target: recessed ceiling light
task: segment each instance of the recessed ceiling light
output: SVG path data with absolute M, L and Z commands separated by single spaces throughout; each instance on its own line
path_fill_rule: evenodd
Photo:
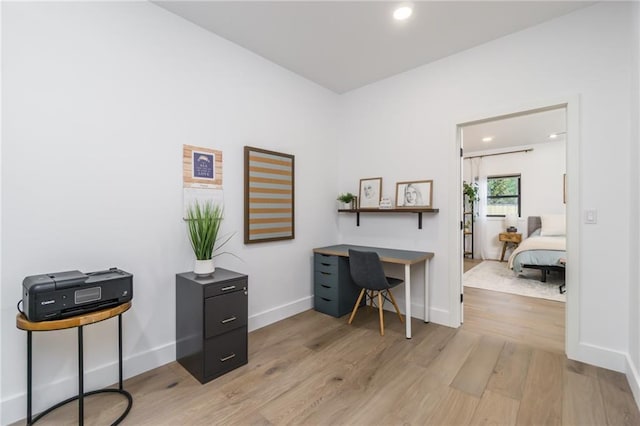
M 408 6 L 401 6 L 396 9 L 393 13 L 393 15 L 394 19 L 399 20 L 405 20 L 409 18 L 412 14 L 412 8 Z
M 482 137 L 482 142 L 491 142 L 493 139 L 493 137 L 484 137 L 483 139 Z
M 549 138 L 552 139 L 556 139 L 558 136 L 558 134 L 554 133 L 553 133 L 549 135 Z

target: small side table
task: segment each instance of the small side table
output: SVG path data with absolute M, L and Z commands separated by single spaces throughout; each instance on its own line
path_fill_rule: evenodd
M 504 232 L 499 234 L 499 241 L 503 242 L 503 246 L 500 261 L 504 261 L 505 252 L 509 244 L 514 244 L 514 249 L 518 247 L 522 240 L 522 234 L 520 233 Z
M 127 416 L 132 406 L 133 400 L 129 392 L 123 389 L 122 346 L 122 313 L 126 312 L 131 306 L 131 302 L 127 302 L 111 308 L 76 316 L 58 320 L 35 322 L 29 321 L 22 313 L 18 313 L 16 319 L 16 325 L 18 329 L 27 331 L 27 426 L 31 425 L 54 410 L 77 399 L 79 403 L 79 410 L 78 425 L 83 426 L 84 408 L 84 397 L 98 393 L 109 392 L 122 394 L 129 400 L 125 412 L 111 425 L 117 425 Z M 60 330 L 69 328 L 78 328 L 79 390 L 78 395 L 67 399 L 45 410 L 32 419 L 32 331 L 47 331 Z M 119 388 L 115 389 L 107 388 L 85 393 L 83 381 L 83 326 L 95 323 L 111 318 L 118 315 Z

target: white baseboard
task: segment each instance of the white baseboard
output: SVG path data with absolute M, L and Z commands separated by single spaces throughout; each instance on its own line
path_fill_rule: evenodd
M 636 367 L 630 358 L 629 353 L 626 356 L 626 376 L 637 406 L 640 408 L 640 377 L 638 371 Z
M 627 354 L 623 352 L 614 350 L 591 344 L 585 343 L 579 343 L 576 352 L 568 351 L 566 355 L 570 358 L 593 365 L 623 373 L 626 371 L 627 361 Z
M 124 380 L 176 360 L 175 341 L 165 345 L 151 349 L 142 353 L 123 358 L 123 372 Z M 34 387 L 32 399 L 33 409 L 33 415 L 67 398 L 77 394 L 78 386 L 78 377 L 74 375 L 56 382 Z M 84 382 L 85 392 L 110 386 L 118 382 L 118 364 L 117 359 L 115 361 L 89 370 L 84 371 Z M 1 424 L 9 424 L 26 418 L 27 395 L 25 391 L 14 395 L 2 401 L 1 406 L 2 417 Z
M 289 317 L 313 308 L 313 296 L 309 296 L 281 305 L 253 315 L 248 318 L 248 330 L 249 332 L 266 326 Z
M 444 309 L 431 307 L 429 310 L 429 321 L 438 324 L 446 326 L 451 326 L 450 316 L 450 312 Z M 411 317 L 424 320 L 424 305 L 412 303 L 411 306 Z M 402 313 L 405 314 L 405 303 L 404 299 L 396 297 L 399 308 Z M 395 312 L 393 306 L 386 301 L 383 309 Z

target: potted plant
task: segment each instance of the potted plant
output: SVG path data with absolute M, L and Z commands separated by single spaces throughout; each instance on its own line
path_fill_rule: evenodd
M 478 192 L 479 190 L 478 185 L 475 183 L 470 184 L 465 181 L 464 183 L 463 181 L 463 194 L 468 197 L 470 202 L 474 202 L 479 200 Z
M 353 193 L 347 192 L 348 193 L 343 193 L 338 196 L 337 200 L 343 203 L 345 208 L 349 209 L 353 209 L 356 208 L 355 202 L 357 198 Z
M 212 258 L 222 253 L 213 254 L 215 250 L 219 249 L 228 242 L 232 235 L 227 238 L 216 246 L 221 223 L 223 219 L 223 206 L 208 201 L 202 204 L 196 201 L 187 208 L 187 216 L 186 220 L 188 228 L 188 234 L 196 259 L 194 269 L 194 274 L 201 276 L 211 275 L 216 270 Z

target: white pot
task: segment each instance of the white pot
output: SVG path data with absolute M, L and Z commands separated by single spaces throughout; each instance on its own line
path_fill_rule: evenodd
M 194 270 L 194 274 L 198 276 L 207 276 L 212 274 L 215 270 L 213 259 L 208 259 L 206 260 L 195 260 Z

